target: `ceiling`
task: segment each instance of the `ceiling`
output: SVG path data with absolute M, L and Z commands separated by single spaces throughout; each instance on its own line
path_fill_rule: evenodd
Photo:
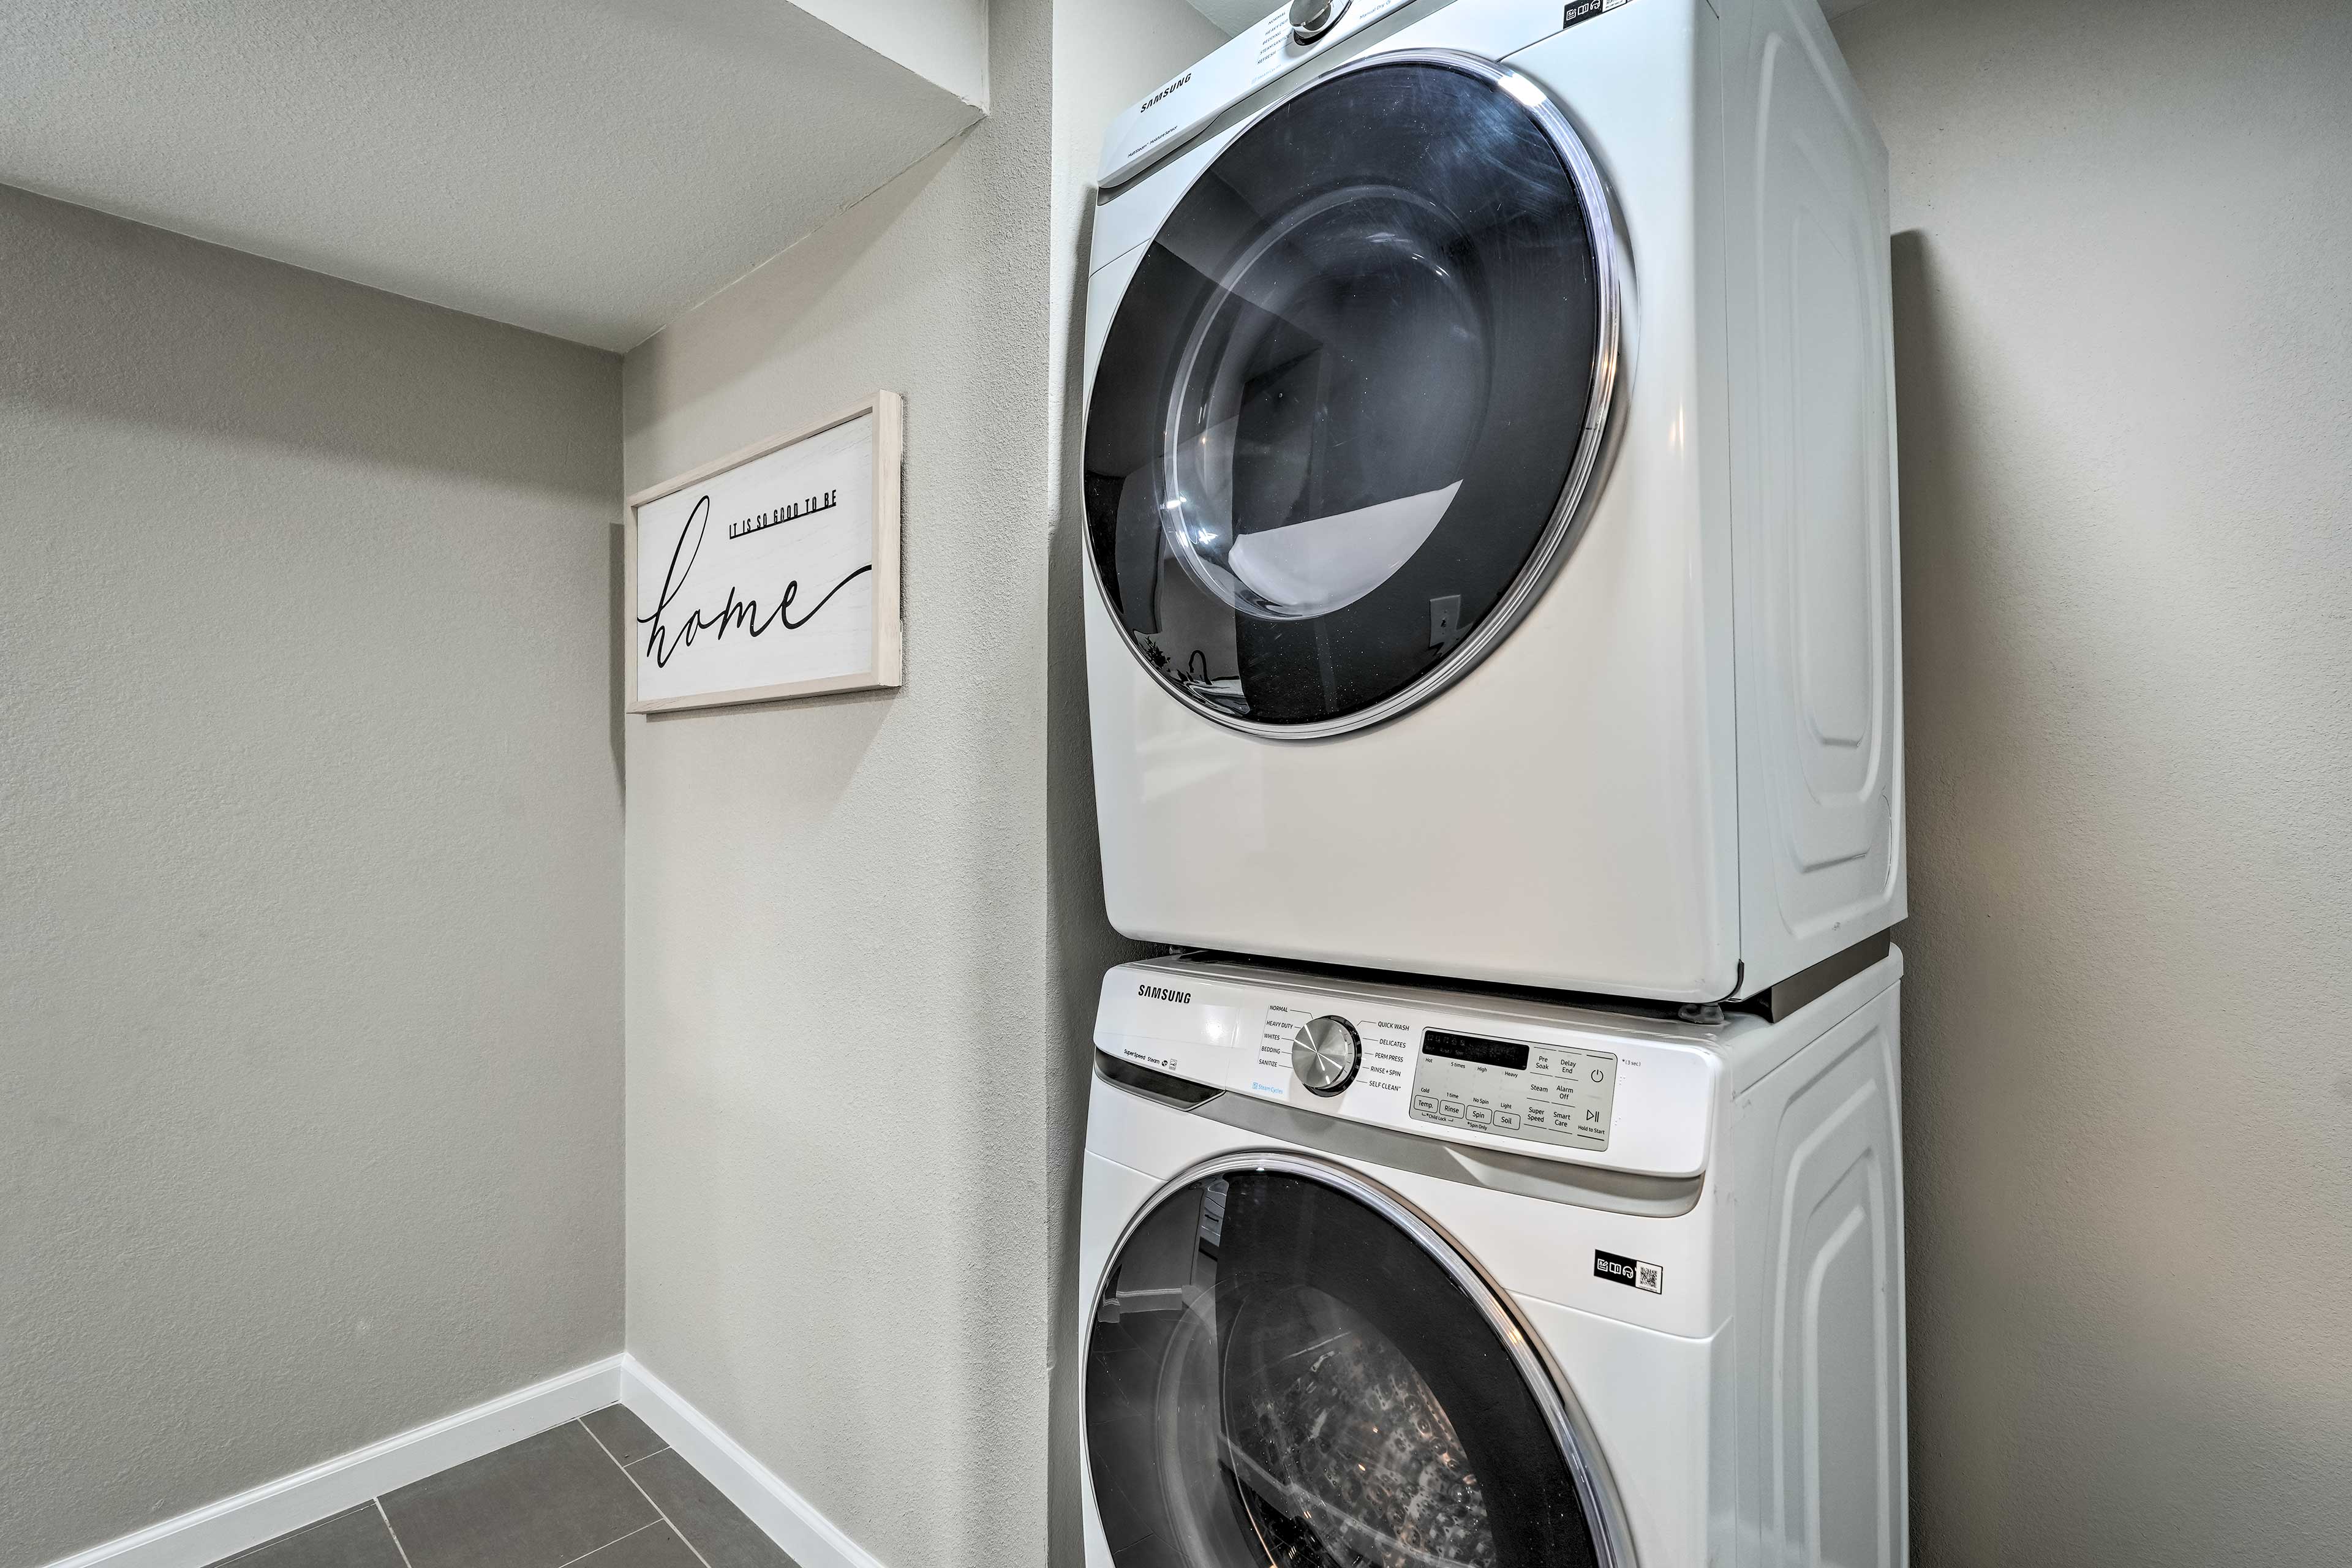
M 1270 13 L 1275 6 L 1255 0 L 1188 0 L 1192 6 L 1229 37 L 1235 36 Z
M 0 20 L 0 182 L 297 265 L 583 342 L 626 349 L 975 122 L 986 103 L 986 0 L 426 0 L 373 5 L 303 0 L 52 0 L 8 6 Z

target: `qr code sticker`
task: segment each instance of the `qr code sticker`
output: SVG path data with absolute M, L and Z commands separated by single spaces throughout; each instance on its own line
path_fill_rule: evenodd
M 1663 1268 L 1658 1264 L 1647 1262 L 1636 1262 L 1634 1283 L 1637 1289 L 1654 1293 L 1663 1293 Z

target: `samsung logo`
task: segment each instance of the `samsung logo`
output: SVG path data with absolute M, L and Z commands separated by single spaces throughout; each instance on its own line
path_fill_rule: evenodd
M 1164 87 L 1143 102 L 1139 112 L 1148 112 L 1161 101 L 1189 82 L 1192 73 L 1189 72 Z
M 1139 984 L 1137 994 L 1141 996 L 1179 1004 L 1189 1004 L 1192 1000 L 1190 994 L 1149 984 Z

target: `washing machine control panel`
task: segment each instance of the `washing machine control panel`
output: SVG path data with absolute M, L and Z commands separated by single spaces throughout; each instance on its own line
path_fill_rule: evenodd
M 1753 1018 L 1707 1026 L 1529 1001 L 1290 973 L 1206 960 L 1169 959 L 1117 966 L 1105 976 L 1094 1041 L 1104 1055 L 1202 1087 L 1452 1142 L 1672 1177 L 1700 1173 L 1709 1155 L 1722 1065 L 1716 1040 L 1762 1025 Z
M 1614 1053 L 1565 1045 L 1538 1045 L 1427 1027 L 1423 1032 L 1412 1088 L 1412 1118 L 1442 1125 L 1475 1128 L 1580 1149 L 1607 1150 L 1619 1062 Z

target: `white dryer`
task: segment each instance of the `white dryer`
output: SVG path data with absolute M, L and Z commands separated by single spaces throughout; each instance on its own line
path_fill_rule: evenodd
M 1142 100 L 1111 132 L 1093 228 L 1085 354 L 1087 663 L 1105 885 L 1111 921 L 1129 935 L 1187 947 L 1688 1003 L 1752 995 L 1900 920 L 1906 901 L 1885 153 L 1813 0 L 1299 0 Z
M 1892 953 L 1784 1020 L 1741 1016 L 1714 1026 L 1193 961 L 1112 969 L 1101 991 L 1080 1230 L 1085 1542 L 1088 1568 L 1896 1568 L 1907 1556 L 1901 1194 L 1895 1039 L 1901 955 Z

